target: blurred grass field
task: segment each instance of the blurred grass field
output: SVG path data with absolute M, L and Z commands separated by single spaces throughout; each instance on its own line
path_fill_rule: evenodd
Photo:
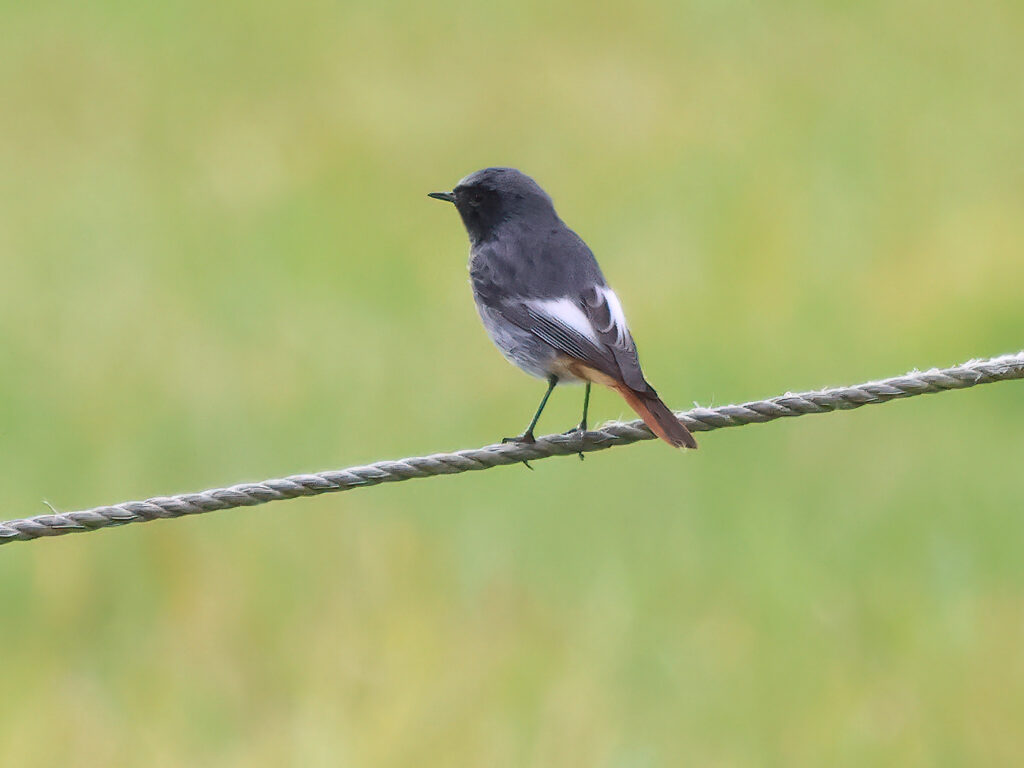
M 424 197 L 483 165 L 514 165 L 535 176 L 595 252 L 626 306 L 648 375 L 670 405 L 717 404 L 881 377 L 1024 347 L 1024 6 L 1017 2 L 718 3 L 677 3 L 91 3 L 0 3 L 0 519 L 45 513 L 44 498 L 62 510 L 493 442 L 522 428 L 544 388 L 504 363 L 480 329 L 467 288 L 465 235 L 454 211 Z M 1017 765 L 1024 750 L 1024 500 L 1024 389 L 1004 384 L 860 411 L 704 435 L 700 452 L 683 456 L 660 444 L 466 475 L 0 549 L 0 741 L 5 766 L 510 766 Z M 560 432 L 577 420 L 581 390 L 559 390 L 540 428 Z M 597 420 L 630 416 L 621 401 L 599 392 L 591 407 Z

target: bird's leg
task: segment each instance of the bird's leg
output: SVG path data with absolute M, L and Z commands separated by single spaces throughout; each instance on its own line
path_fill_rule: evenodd
M 582 418 L 578 428 L 579 432 L 586 432 L 588 427 L 587 418 L 591 386 L 591 382 L 587 380 L 585 387 L 585 392 Z
M 548 379 L 548 387 L 533 418 L 525 431 L 522 435 L 515 437 L 507 437 L 502 439 L 502 443 L 516 442 L 520 443 L 531 444 L 535 442 L 534 429 L 540 417 L 553 390 L 558 382 L 558 377 L 552 374 Z M 522 462 L 529 468 L 532 469 L 527 461 Z
M 521 435 L 516 437 L 507 437 L 502 439 L 502 443 L 516 442 L 527 443 L 535 443 L 533 431 L 538 421 L 554 388 L 558 382 L 558 377 L 552 374 L 548 379 L 548 387 L 540 403 L 538 408 L 525 432 Z
M 588 426 L 587 421 L 591 384 L 588 380 L 585 385 L 585 391 L 582 417 L 581 421 L 577 427 L 562 434 L 570 435 L 579 433 L 582 436 L 587 430 Z M 578 455 L 581 461 L 584 460 L 584 455 L 581 451 Z

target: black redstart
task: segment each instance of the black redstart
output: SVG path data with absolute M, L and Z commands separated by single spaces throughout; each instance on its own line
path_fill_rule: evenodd
M 588 245 L 559 219 L 549 195 L 531 178 L 513 168 L 486 168 L 463 178 L 451 192 L 432 192 L 428 196 L 455 204 L 471 241 L 469 269 L 476 306 L 489 336 L 505 357 L 527 373 L 548 381 L 548 388 L 530 424 L 521 436 L 505 440 L 534 442 L 533 431 L 554 387 L 560 383 L 586 382 L 582 420 L 576 429 L 585 433 L 591 382 L 615 389 L 656 435 L 675 447 L 697 448 L 697 443 L 644 378 L 619 299 L 608 286 Z

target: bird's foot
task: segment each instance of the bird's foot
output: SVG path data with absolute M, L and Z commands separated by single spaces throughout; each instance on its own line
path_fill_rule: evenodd
M 582 439 L 588 430 L 587 427 L 587 422 L 584 420 L 576 427 L 562 433 L 563 435 L 570 436 L 574 436 L 578 435 Z M 582 451 L 577 454 L 582 462 L 585 458 Z
M 512 443 L 525 444 L 534 444 L 536 441 L 532 431 L 528 431 L 519 436 L 502 438 L 501 443 L 504 444 Z M 526 459 L 522 461 L 522 462 L 527 469 L 533 470 L 533 468 Z

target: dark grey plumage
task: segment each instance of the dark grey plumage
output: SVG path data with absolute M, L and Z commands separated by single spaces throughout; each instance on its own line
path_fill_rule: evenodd
M 430 196 L 455 203 L 470 238 L 470 274 L 475 302 L 486 330 L 503 355 L 526 372 L 551 382 L 594 381 L 617 389 L 646 421 L 645 411 L 656 411 L 649 426 L 671 444 L 696 447 L 695 441 L 661 401 L 643 376 L 636 349 L 617 296 L 609 287 L 588 245 L 559 218 L 550 197 L 533 179 L 513 168 L 487 168 L 463 178 L 450 193 L 434 193 Z

